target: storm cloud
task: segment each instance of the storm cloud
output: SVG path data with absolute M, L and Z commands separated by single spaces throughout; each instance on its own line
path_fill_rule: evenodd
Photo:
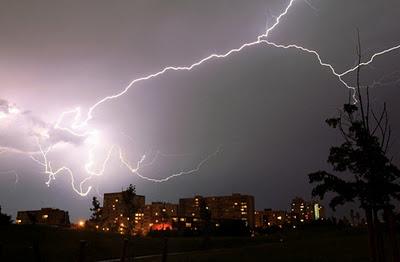
M 157 150 L 166 153 L 141 171 L 148 177 L 159 178 L 194 167 L 206 156 L 221 146 L 222 152 L 209 160 L 196 175 L 179 177 L 162 184 L 142 180 L 130 173 L 113 155 L 104 175 L 91 181 L 99 193 L 119 190 L 130 183 L 137 184 L 138 193 L 146 195 L 147 200 L 175 201 L 179 198 L 196 194 L 209 195 L 237 192 L 254 194 L 257 208 L 286 208 L 291 198 L 297 195 L 311 197 L 306 174 L 327 167 L 326 158 L 330 146 L 341 138 L 324 124 L 325 119 L 336 114 L 339 107 L 347 100 L 349 92 L 327 68 L 321 67 L 314 56 L 295 49 L 282 49 L 260 44 L 243 50 L 224 59 L 214 59 L 188 72 L 173 71 L 137 84 L 121 97 L 107 102 L 96 108 L 87 128 L 99 131 L 99 145 L 94 152 L 97 166 L 104 157 L 108 146 L 118 144 L 132 164 L 145 154 L 149 163 Z M 226 0 L 212 1 L 54 1 L 47 0 L 19 2 L 8 0 L 1 0 L 0 33 L 2 37 L 0 68 L 1 112 L 6 113 L 11 100 L 24 113 L 0 121 L 0 145 L 26 150 L 36 150 L 35 138 L 46 134 L 45 143 L 63 145 L 51 156 L 55 166 L 69 165 L 80 179 L 85 177 L 82 167 L 87 161 L 86 137 L 80 138 L 53 127 L 61 113 L 80 106 L 83 118 L 90 107 L 104 97 L 120 92 L 133 79 L 157 72 L 166 66 L 189 65 L 213 53 L 224 53 L 249 41 L 254 41 L 285 7 L 288 1 L 273 0 L 235 1 Z M 363 58 L 367 59 L 374 53 L 400 43 L 398 16 L 400 12 L 400 1 L 351 0 L 309 1 L 298 0 L 269 37 L 273 42 L 285 44 L 295 43 L 318 51 L 322 59 L 332 64 L 341 73 L 356 63 L 357 28 L 361 35 Z M 78 196 L 71 190 L 69 176 L 61 176 L 47 189 L 42 169 L 31 160 L 2 154 L 0 162 L 4 169 L 16 169 L 20 175 L 19 184 L 10 188 L 13 182 L 5 175 L 0 177 L 0 198 L 5 211 L 14 213 L 18 209 L 53 206 L 70 210 L 73 219 L 88 215 L 89 199 Z M 398 134 L 400 114 L 398 77 L 400 52 L 396 51 L 380 57 L 372 65 L 361 69 L 363 84 L 375 84 L 372 91 L 374 105 L 379 106 L 384 100 L 388 103 L 394 134 Z M 400 148 L 396 142 L 390 151 L 395 157 Z M 349 84 L 354 84 L 354 73 L 345 77 Z

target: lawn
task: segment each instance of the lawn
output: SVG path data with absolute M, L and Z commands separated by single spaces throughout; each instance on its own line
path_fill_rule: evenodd
M 168 242 L 169 261 L 252 261 L 368 261 L 368 251 L 367 234 L 364 230 L 341 229 L 330 227 L 314 227 L 310 228 L 297 229 L 267 236 L 249 237 L 219 237 L 211 238 L 208 250 L 202 249 L 202 237 L 182 237 L 170 238 Z M 36 254 L 43 261 L 76 261 L 79 251 L 80 241 L 84 240 L 88 243 L 85 249 L 86 261 L 94 261 L 119 257 L 122 249 L 122 237 L 117 234 L 64 229 L 36 226 L 20 226 L 14 225 L 0 229 L 0 261 L 35 261 L 35 249 L 39 251 Z M 160 254 L 163 249 L 163 239 L 157 238 L 144 237 L 133 239 L 129 253 L 138 256 Z M 160 257 L 138 259 L 138 261 L 161 261 Z M 182 254 L 173 254 L 177 252 L 185 252 Z

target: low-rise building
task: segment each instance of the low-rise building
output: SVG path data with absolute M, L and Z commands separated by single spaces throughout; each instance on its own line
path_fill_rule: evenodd
M 258 228 L 265 228 L 273 226 L 277 226 L 281 227 L 287 224 L 291 223 L 290 215 L 285 211 L 281 210 L 263 209 L 265 210 L 261 210 L 255 211 L 255 227 Z
M 66 227 L 70 226 L 69 213 L 65 211 L 59 209 L 49 208 L 43 208 L 39 210 L 25 211 L 17 211 L 16 224 L 38 224 L 42 225 L 61 226 Z
M 153 202 L 150 204 L 145 205 L 144 212 L 144 229 L 145 233 L 152 230 L 164 230 L 169 229 L 169 230 L 173 229 L 173 224 L 178 221 L 178 205 L 176 204 L 161 202 Z

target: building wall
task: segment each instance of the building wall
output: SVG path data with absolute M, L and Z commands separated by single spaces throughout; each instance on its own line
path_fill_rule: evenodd
M 153 229 L 159 230 L 161 228 L 167 228 L 172 229 L 173 222 L 176 222 L 178 218 L 178 204 L 167 203 L 159 202 L 153 202 L 150 204 L 145 205 L 144 212 L 144 231 L 147 232 Z
M 325 217 L 324 207 L 319 203 L 316 201 L 306 201 L 301 198 L 297 197 L 292 200 L 291 206 L 291 210 L 292 220 L 295 222 L 306 222 L 314 220 L 324 219 Z
M 65 211 L 59 209 L 47 208 L 42 208 L 41 210 L 25 211 L 18 211 L 16 221 L 17 224 L 35 224 L 33 223 L 46 225 L 65 226 L 70 226 L 69 213 Z
M 126 233 L 128 229 L 133 229 L 135 234 L 141 234 L 143 230 L 144 217 L 145 197 L 140 195 L 134 195 L 133 202 L 138 211 L 132 216 L 126 212 L 127 208 L 123 201 L 123 192 L 117 192 L 115 193 L 105 193 L 103 203 L 102 214 L 103 222 L 99 225 L 99 229 L 102 229 L 104 231 L 117 231 L 121 233 Z
M 282 210 L 278 210 L 264 209 L 265 210 L 255 211 L 255 227 L 258 228 L 266 228 L 272 226 L 282 226 L 286 224 L 290 224 L 291 222 L 291 217 L 287 212 Z
M 196 196 L 193 198 L 185 198 L 179 200 L 179 217 L 187 217 L 200 218 L 201 206 L 203 200 L 205 204 L 205 208 L 209 210 L 211 215 L 211 220 L 220 220 L 229 219 L 240 220 L 245 221 L 246 224 L 252 228 L 254 228 L 255 224 L 254 215 L 254 197 L 249 195 L 233 194 L 230 196 L 214 196 L 208 197 Z

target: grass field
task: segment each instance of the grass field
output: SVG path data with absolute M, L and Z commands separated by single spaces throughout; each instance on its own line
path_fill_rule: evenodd
M 342 261 L 368 261 L 367 236 L 366 231 L 350 229 L 340 229 L 329 227 L 314 227 L 292 230 L 274 235 L 250 238 L 238 237 L 225 237 L 211 238 L 208 250 L 202 250 L 202 238 L 190 237 L 170 238 L 168 242 L 169 261 L 184 261 L 188 262 L 213 261 Z M 35 261 L 35 252 L 33 246 L 38 246 L 40 260 L 45 261 L 76 261 L 79 253 L 80 240 L 86 240 L 88 244 L 85 249 L 86 261 L 94 261 L 119 257 L 122 249 L 122 237 L 116 234 L 62 229 L 47 227 L 18 226 L 14 225 L 6 228 L 0 228 L 0 261 Z M 148 238 L 134 238 L 129 252 L 131 255 L 134 251 L 135 256 L 142 256 L 162 253 L 163 246 L 163 238 Z M 161 261 L 161 257 L 140 258 L 138 261 Z M 179 254 L 173 254 L 177 252 L 184 252 Z

